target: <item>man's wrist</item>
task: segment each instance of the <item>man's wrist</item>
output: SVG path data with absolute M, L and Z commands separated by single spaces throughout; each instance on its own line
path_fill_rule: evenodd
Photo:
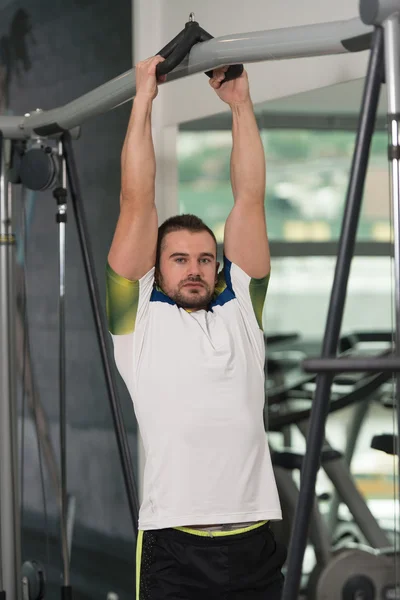
M 253 105 L 251 98 L 247 98 L 247 99 L 240 102 L 233 102 L 229 104 L 231 110 L 233 115 L 239 115 L 244 112 L 249 112 L 247 111 L 254 112 Z
M 153 103 L 153 96 L 149 93 L 144 92 L 140 92 L 135 96 L 134 101 L 134 105 L 138 105 L 146 107 L 151 107 Z

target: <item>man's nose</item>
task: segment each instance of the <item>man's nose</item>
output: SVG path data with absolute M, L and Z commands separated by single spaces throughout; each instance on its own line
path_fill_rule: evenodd
M 200 273 L 200 266 L 197 260 L 193 260 L 192 262 L 191 260 L 188 266 L 188 275 L 194 275 L 198 276 Z

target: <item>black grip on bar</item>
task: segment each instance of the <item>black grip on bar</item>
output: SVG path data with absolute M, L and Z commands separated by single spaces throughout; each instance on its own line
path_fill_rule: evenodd
M 177 48 L 182 41 L 185 36 L 186 29 L 184 29 L 164 47 L 157 54 L 161 56 L 165 59 L 169 59 L 168 58 Z M 157 65 L 157 74 L 167 74 L 162 72 L 161 65 Z M 166 60 L 163 62 L 164 67 L 169 64 Z M 169 68 L 168 72 L 173 69 Z
M 238 65 L 233 65 L 229 66 L 228 70 L 226 71 L 224 80 L 222 81 L 221 85 L 226 82 L 232 80 L 236 79 L 242 75 L 244 69 L 243 64 L 236 64 Z M 206 75 L 211 78 L 213 75 L 213 71 L 206 71 Z
M 157 78 L 170 72 L 180 64 L 190 51 L 194 44 L 197 43 L 197 37 L 198 31 L 196 27 L 192 26 L 197 24 L 194 22 L 188 22 L 180 33 L 163 48 L 157 53 L 166 60 L 156 66 L 156 74 Z
M 214 37 L 200 27 L 199 23 L 195 21 L 190 21 L 185 24 L 185 28 L 172 40 L 163 48 L 157 53 L 166 60 L 156 66 L 156 75 L 158 79 L 161 76 L 169 73 L 180 64 L 189 53 L 192 47 L 197 43 L 207 41 Z M 243 64 L 238 64 L 229 66 L 222 83 L 240 77 L 244 69 Z M 214 72 L 211 70 L 206 72 L 206 75 L 211 78 Z
M 0 600 L 6 600 L 6 592 L 4 591 L 0 591 Z
M 244 68 L 243 64 L 237 64 L 235 65 L 230 65 L 225 73 L 225 77 L 221 85 L 227 81 L 235 79 L 241 76 L 243 72 Z M 200 36 L 199 41 L 202 42 L 207 41 L 214 38 L 213 36 L 203 29 L 199 27 L 200 31 Z M 213 70 L 210 70 L 205 73 L 209 78 L 213 77 Z

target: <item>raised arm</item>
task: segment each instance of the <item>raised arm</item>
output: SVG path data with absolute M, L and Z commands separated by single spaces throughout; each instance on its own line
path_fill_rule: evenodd
M 221 84 L 226 68 L 216 70 L 210 84 L 215 90 L 219 97 L 230 106 L 232 113 L 232 128 L 233 144 L 231 158 L 231 180 L 234 199 L 234 206 L 231 211 L 226 222 L 224 240 L 224 252 L 227 258 L 245 271 L 250 277 L 258 279 L 265 277 L 270 271 L 270 256 L 266 225 L 264 204 L 265 190 L 265 160 L 264 151 L 250 96 L 248 80 L 246 70 L 238 79 Z
M 108 258 L 109 265 L 116 273 L 130 280 L 137 280 L 144 276 L 155 264 L 158 224 L 155 202 L 155 185 L 156 163 L 151 128 L 152 103 L 158 92 L 156 76 L 156 65 L 164 60 L 161 56 L 156 56 L 139 63 L 136 67 L 136 93 L 121 156 L 121 178 L 120 213 Z

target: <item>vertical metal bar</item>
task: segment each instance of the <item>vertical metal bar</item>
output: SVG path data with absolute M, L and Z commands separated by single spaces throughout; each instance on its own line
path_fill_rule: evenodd
M 3 421 L 2 416 L 2 406 L 5 401 L 8 401 L 9 394 L 8 367 L 9 354 L 8 333 L 8 263 L 7 259 L 8 251 L 8 246 L 15 243 L 15 237 L 9 233 L 8 214 L 8 208 L 5 202 L 4 187 L 1 183 L 1 179 L 3 172 L 3 137 L 0 132 L 0 237 L 0 387 L 0 428 Z M 2 487 L 1 466 L 1 449 L 0 451 L 0 592 L 4 591 L 3 545 L 2 524 L 3 519 L 2 514 L 3 499 L 1 491 Z
M 21 573 L 22 561 L 22 518 L 23 508 L 22 504 L 23 500 L 22 488 L 23 482 L 23 474 L 20 470 L 20 466 L 18 426 L 17 376 L 18 375 L 17 344 L 17 322 L 18 318 L 17 299 L 17 252 L 16 247 L 9 256 L 10 289 L 12 289 L 13 297 L 13 307 L 10 313 L 10 326 L 13 332 L 10 338 L 10 353 L 12 362 L 11 375 L 11 382 L 14 387 L 11 397 L 12 399 L 10 408 L 12 445 L 14 458 L 13 465 L 14 504 L 15 556 L 15 565 L 16 597 L 21 599 L 22 593 L 22 577 Z M 3 165 L 8 191 L 9 212 L 11 219 L 11 226 L 14 227 L 15 223 L 15 217 L 13 192 L 16 190 L 8 179 L 8 174 L 10 166 L 12 146 L 10 141 L 7 141 L 3 147 L 4 160 Z
M 76 510 L 76 498 L 68 494 L 67 479 L 67 464 L 65 464 L 65 476 L 63 497 L 65 504 L 64 523 L 65 529 L 64 533 L 65 537 L 65 548 L 64 552 L 66 557 L 68 557 L 69 564 L 68 569 L 70 570 L 72 547 L 73 530 Z M 67 207 L 67 174 L 66 161 L 63 154 L 63 147 L 61 141 L 58 148 L 61 164 L 61 183 L 62 189 L 66 191 L 65 200 L 65 211 Z M 65 246 L 65 241 L 64 244 L 64 272 L 66 271 Z M 65 423 L 67 422 L 66 407 L 65 409 Z M 66 431 L 64 437 L 66 449 Z M 64 276 L 64 289 L 65 287 L 65 274 Z M 70 573 L 68 576 L 68 581 L 70 581 Z M 65 327 L 64 332 L 67 331 Z M 66 366 L 65 368 L 65 375 L 66 373 Z
M 68 555 L 65 551 L 66 511 L 67 502 L 66 491 L 66 390 L 66 368 L 65 327 L 65 222 L 59 222 L 59 407 L 60 445 L 61 501 L 61 511 L 62 547 L 64 562 L 64 584 L 69 585 Z M 63 214 L 65 207 L 59 205 L 59 214 Z
M 61 167 L 61 187 L 54 190 L 54 196 L 57 201 L 57 219 L 59 234 L 59 406 L 60 452 L 60 477 L 61 483 L 60 506 L 60 522 L 63 565 L 63 585 L 67 587 L 70 585 L 70 562 L 67 529 L 67 509 L 68 505 L 67 490 L 67 446 L 66 433 L 67 411 L 66 388 L 66 333 L 65 310 L 65 268 L 66 234 L 67 210 L 66 187 L 64 159 L 62 155 L 62 146 L 60 142 L 59 147 L 59 156 Z
M 354 248 L 368 161 L 369 150 L 374 128 L 382 79 L 383 41 L 383 30 L 377 27 L 374 32 L 362 102 L 356 143 L 354 152 L 338 251 L 338 255 L 328 311 L 322 351 L 322 357 L 328 357 L 336 355 L 345 304 L 347 285 Z M 301 475 L 301 485 L 289 549 L 287 573 L 283 591 L 282 600 L 293 600 L 298 597 L 301 579 L 303 561 L 315 490 L 316 479 L 319 468 L 324 439 L 326 419 L 329 411 L 330 395 L 333 374 L 317 375 L 315 396 L 311 412 L 307 442 L 307 447 Z
M 13 230 L 11 197 L 7 177 L 7 150 L 9 146 L 0 132 L 1 165 L 0 182 L 0 559 L 2 583 L 1 589 L 10 598 L 19 600 L 21 596 L 20 574 L 21 556 L 19 518 L 19 497 L 16 407 L 16 372 L 15 349 L 16 322 L 15 307 L 16 300 L 15 279 L 16 258 L 15 253 L 15 237 Z
M 12 471 L 13 485 L 14 519 L 15 574 L 16 588 L 16 599 L 21 598 L 22 592 L 21 574 L 22 558 L 22 535 L 21 522 L 19 458 L 18 450 L 19 446 L 18 439 L 18 414 L 17 391 L 17 363 L 16 324 L 17 320 L 16 311 L 16 250 L 14 247 L 9 256 L 9 273 L 13 275 L 9 282 L 12 282 L 12 297 L 13 303 L 10 307 L 10 324 L 12 328 L 12 336 L 10 336 L 10 347 L 12 360 L 11 365 L 11 375 L 10 379 L 12 388 L 10 411 L 11 419 L 11 436 L 13 459 L 13 467 Z M 7 184 L 9 211 L 12 227 L 14 226 L 13 209 L 13 186 L 8 180 L 8 171 L 10 162 L 11 150 L 11 143 L 7 140 L 4 155 L 5 159 L 5 175 Z
M 387 89 L 388 134 L 389 140 L 388 155 L 390 179 L 390 191 L 393 209 L 394 251 L 394 265 L 395 341 L 393 352 L 396 356 L 400 356 L 400 53 L 400 33 L 399 14 L 395 14 L 384 22 L 385 49 L 385 74 Z M 400 375 L 396 373 L 395 396 L 395 403 L 397 414 L 397 431 L 400 432 Z M 400 453 L 399 444 L 397 444 L 398 464 L 398 478 L 400 486 Z
M 66 160 L 69 189 L 71 197 L 88 285 L 89 293 L 102 361 L 116 436 L 133 528 L 136 539 L 138 532 L 138 521 L 139 505 L 130 449 L 124 425 L 122 411 L 117 393 L 115 380 L 109 356 L 106 338 L 108 333 L 101 305 L 92 252 L 89 241 L 89 236 L 76 167 L 73 152 L 70 133 L 65 133 L 62 139 L 64 156 Z

